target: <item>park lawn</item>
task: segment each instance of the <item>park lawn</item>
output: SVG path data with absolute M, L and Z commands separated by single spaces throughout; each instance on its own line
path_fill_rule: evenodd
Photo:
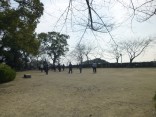
M 30 71 L 18 72 L 15 80 L 11 82 L 3 84 L 0 84 L 0 117 L 155 117 L 156 113 L 154 107 L 154 103 L 152 99 L 154 96 L 156 89 L 156 68 L 98 68 L 96 74 L 92 74 L 92 69 L 83 69 L 81 75 L 78 69 L 74 69 L 72 74 L 68 74 L 68 70 L 61 72 L 57 72 L 49 71 L 49 74 L 47 76 L 44 72 L 36 71 Z M 23 78 L 23 74 L 31 74 L 33 78 Z

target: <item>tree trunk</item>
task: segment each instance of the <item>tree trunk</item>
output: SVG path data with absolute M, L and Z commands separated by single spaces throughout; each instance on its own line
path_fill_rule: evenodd
M 132 64 L 133 60 L 133 59 L 134 58 L 130 59 L 130 64 Z
M 53 61 L 53 66 L 56 62 L 56 56 L 54 56 Z
M 134 58 L 131 58 L 130 61 L 130 67 L 132 67 L 132 63 Z

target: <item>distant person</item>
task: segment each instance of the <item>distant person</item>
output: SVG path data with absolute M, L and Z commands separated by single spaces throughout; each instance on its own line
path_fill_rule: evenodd
M 82 64 L 79 64 L 79 68 L 81 74 L 82 72 Z
M 72 65 L 70 61 L 69 68 L 69 75 L 71 73 L 72 75 Z
M 53 68 L 54 72 L 56 72 L 56 68 L 55 64 L 53 64 Z
M 65 67 L 64 63 L 62 66 L 63 72 L 65 68 Z
M 49 69 L 48 64 L 45 60 L 44 66 L 44 70 L 46 74 L 47 75 L 48 75 L 48 71 Z
M 97 65 L 94 61 L 92 65 L 93 71 L 93 73 L 96 73 L 96 69 Z
M 47 76 L 48 74 L 48 69 L 49 71 L 48 65 L 45 65 L 45 70 Z
M 61 66 L 59 62 L 58 64 L 58 69 L 60 73 L 61 71 Z

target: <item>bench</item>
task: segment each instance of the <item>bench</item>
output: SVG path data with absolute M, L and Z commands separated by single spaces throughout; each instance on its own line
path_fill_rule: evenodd
M 31 75 L 29 74 L 24 74 L 24 78 L 31 78 Z

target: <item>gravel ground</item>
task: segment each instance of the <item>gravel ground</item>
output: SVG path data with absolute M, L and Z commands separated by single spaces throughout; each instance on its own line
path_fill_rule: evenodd
M 63 72 L 57 72 L 49 71 L 48 75 L 39 71 L 30 71 L 18 72 L 15 80 L 11 82 L 3 84 L 0 84 L 0 117 L 156 117 L 156 113 L 154 109 L 154 103 L 152 99 L 154 96 L 156 89 L 156 68 L 140 69 L 120 69 L 97 69 L 97 73 L 93 74 L 91 69 L 83 69 L 82 74 L 79 73 L 78 69 L 74 69 L 73 74 L 68 74 L 67 70 Z M 24 74 L 31 74 L 33 78 L 22 78 Z

